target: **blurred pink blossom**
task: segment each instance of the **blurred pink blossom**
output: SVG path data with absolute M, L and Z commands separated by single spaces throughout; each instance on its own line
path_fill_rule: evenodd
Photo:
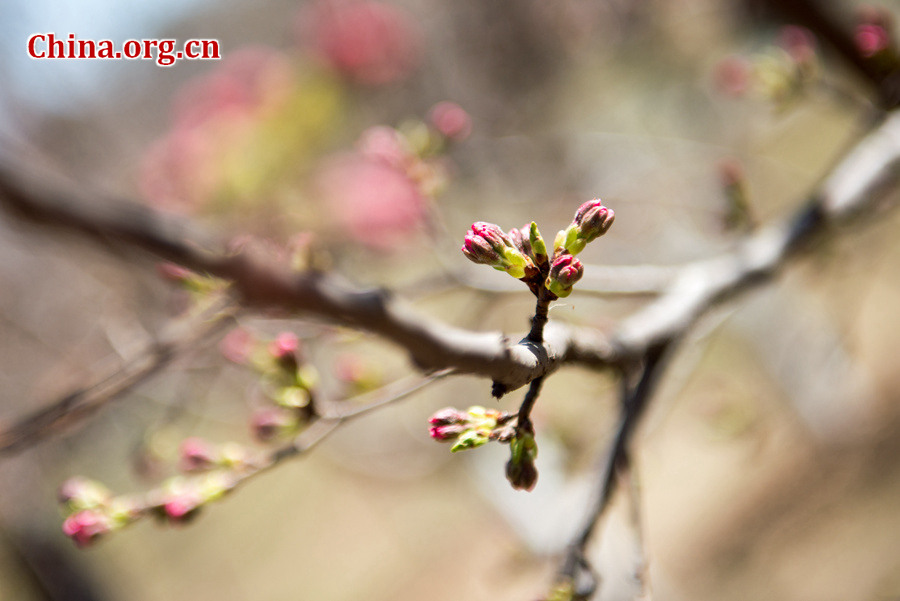
M 253 335 L 248 330 L 238 327 L 229 332 L 222 340 L 220 344 L 220 351 L 224 357 L 228 360 L 238 364 L 246 364 L 253 350 L 255 340 Z
M 413 71 L 419 62 L 421 50 L 421 33 L 409 16 L 398 8 L 384 3 L 365 0 L 322 0 L 301 14 L 300 28 L 302 37 L 312 50 L 337 71 L 355 82 L 367 85 L 382 85 L 403 79 Z
M 380 161 L 389 166 L 402 170 L 407 169 L 410 163 L 415 160 L 399 132 L 394 128 L 382 125 L 371 127 L 362 133 L 357 143 L 358 150 L 365 157 L 376 161 Z
M 720 92 L 728 96 L 737 97 L 744 95 L 748 90 L 750 86 L 752 67 L 747 59 L 736 55 L 732 55 L 721 60 L 716 64 L 713 74 L 713 80 L 715 88 Z
M 434 106 L 430 112 L 430 119 L 434 127 L 444 136 L 449 139 L 457 141 L 463 140 L 471 133 L 472 125 L 470 116 L 463 108 L 453 102 L 445 101 Z
M 260 116 L 273 107 L 278 106 L 287 98 L 294 83 L 291 65 L 285 56 L 274 49 L 251 47 L 231 52 L 212 72 L 189 83 L 175 100 L 173 128 L 169 133 L 151 145 L 144 157 L 140 167 L 139 186 L 145 199 L 159 207 L 179 212 L 192 212 L 213 197 L 222 180 L 222 161 L 227 149 L 237 147 L 244 143 Z
M 373 248 L 385 250 L 398 246 L 422 223 L 426 214 L 426 200 L 416 183 L 404 173 L 380 161 L 359 154 L 338 155 L 324 164 L 317 178 L 317 186 L 323 200 L 332 210 L 337 224 L 347 236 Z
M 871 57 L 887 49 L 890 44 L 890 38 L 888 33 L 881 25 L 868 23 L 858 25 L 855 31 L 854 38 L 857 48 L 864 57 Z
M 793 25 L 786 25 L 779 30 L 778 41 L 778 45 L 786 51 L 795 63 L 808 63 L 815 57 L 815 39 L 812 33 L 804 27 Z
M 276 359 L 282 359 L 294 355 L 299 348 L 300 343 L 298 337 L 292 332 L 281 332 L 269 345 L 269 353 Z
M 69 537 L 80 547 L 85 547 L 96 541 L 96 539 L 112 530 L 112 523 L 110 518 L 102 512 L 90 509 L 85 509 L 70 516 L 64 521 L 62 529 L 65 535 Z
M 224 116 L 231 118 L 243 113 L 254 113 L 284 98 L 292 85 L 292 68 L 287 57 L 275 49 L 253 46 L 239 49 L 230 54 L 209 74 L 191 81 L 176 98 L 174 111 L 176 128 L 189 128 L 202 125 L 210 120 Z

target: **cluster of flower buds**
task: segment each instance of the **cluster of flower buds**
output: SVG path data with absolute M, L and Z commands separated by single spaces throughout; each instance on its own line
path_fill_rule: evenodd
M 261 376 L 261 392 L 267 404 L 257 411 L 252 419 L 252 428 L 257 438 L 262 441 L 271 441 L 296 432 L 314 412 L 314 397 L 319 378 L 316 369 L 304 360 L 300 341 L 293 332 L 282 332 L 270 341 L 259 340 L 243 328 L 236 328 L 223 339 L 221 350 L 226 357 L 239 364 L 247 364 Z
M 248 449 L 234 443 L 215 445 L 195 436 L 182 441 L 179 451 L 179 470 L 185 474 L 168 478 L 159 488 L 140 496 L 126 495 L 115 496 L 104 486 L 98 482 L 79 477 L 70 478 L 59 488 L 59 500 L 67 515 L 62 528 L 64 533 L 80 547 L 88 546 L 107 534 L 120 529 L 146 515 L 153 515 L 169 524 L 181 524 L 193 519 L 204 505 L 217 500 L 232 489 L 243 475 L 257 471 L 260 464 Z
M 558 298 L 570 295 L 573 285 L 583 276 L 583 265 L 576 257 L 588 244 L 606 233 L 614 221 L 614 212 L 603 205 L 601 200 L 595 199 L 582 204 L 578 209 L 571 224 L 557 234 L 551 256 L 535 222 L 520 228 L 515 228 L 506 233 L 497 225 L 483 222 L 475 222 L 465 236 L 462 253 L 473 262 L 490 266 L 525 282 L 536 296 L 541 297 L 541 290 L 547 290 Z
M 765 52 L 749 57 L 735 55 L 727 57 L 718 63 L 714 76 L 716 87 L 722 92 L 730 96 L 742 96 L 750 92 L 775 103 L 776 107 L 782 109 L 805 94 L 817 82 L 819 70 L 814 34 L 802 27 L 789 25 L 781 29 L 775 43 Z
M 552 264 L 547 279 L 547 288 L 558 297 L 566 297 L 572 292 L 573 286 L 583 275 L 584 268 L 582 263 L 575 257 L 566 253 L 557 255 Z
M 135 520 L 140 514 L 135 503 L 127 497 L 114 497 L 110 491 L 99 482 L 79 477 L 68 479 L 59 489 L 59 500 L 67 515 L 62 527 L 64 534 L 73 540 L 78 547 L 86 547 L 107 534 L 121 528 Z
M 514 433 L 509 422 L 515 417 L 505 412 L 477 406 L 472 406 L 465 412 L 452 408 L 445 408 L 435 413 L 429 420 L 431 427 L 429 431 L 431 437 L 436 440 L 444 442 L 454 442 L 450 452 L 456 452 L 481 446 L 492 440 L 507 442 L 511 439 Z
M 151 495 L 152 499 L 148 506 L 147 510 L 162 519 L 172 524 L 183 524 L 195 518 L 203 506 L 219 499 L 234 488 L 238 480 L 237 474 L 234 470 L 218 469 L 193 477 L 174 477 L 165 482 L 162 487 Z
M 565 229 L 558 233 L 554 243 L 554 249 L 558 253 L 561 249 L 573 256 L 583 251 L 587 244 L 605 234 L 613 224 L 615 215 L 613 211 L 603 205 L 601 199 L 595 199 L 582 204 L 576 212 L 573 222 Z
M 189 437 L 182 442 L 179 449 L 179 469 L 185 473 L 205 472 L 221 468 L 229 470 L 242 470 L 252 466 L 253 462 L 250 452 L 242 446 L 236 443 L 214 444 L 199 437 Z
M 315 178 L 315 186 L 323 202 L 332 208 L 337 227 L 348 236 L 372 248 L 385 250 L 408 245 L 412 234 L 428 217 L 429 202 L 443 192 L 450 178 L 446 152 L 450 144 L 465 139 L 471 128 L 471 119 L 462 108 L 450 102 L 443 102 L 432 108 L 430 120 L 410 119 L 396 127 L 382 125 L 371 127 L 362 133 L 356 145 L 357 152 L 336 155 L 322 163 Z
M 521 231 L 517 237 L 520 242 L 519 246 L 497 225 L 484 222 L 476 222 L 471 226 L 470 231 L 465 235 L 462 251 L 467 258 L 476 263 L 488 265 L 498 270 L 507 272 L 516 279 L 521 279 L 525 277 L 528 270 L 535 270 L 535 265 L 531 258 L 523 250 Z

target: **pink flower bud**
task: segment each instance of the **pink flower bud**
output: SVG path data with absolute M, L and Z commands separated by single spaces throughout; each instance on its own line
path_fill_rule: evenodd
M 575 284 L 583 275 L 583 265 L 579 259 L 567 254 L 562 254 L 556 258 L 551 266 L 549 278 L 558 282 L 564 287 L 569 287 Z
M 880 25 L 870 23 L 866 23 L 858 26 L 855 31 L 854 40 L 858 49 L 863 56 L 868 58 L 874 56 L 887 49 L 890 45 L 890 37 L 886 30 Z
M 400 134 L 396 129 L 385 126 L 374 126 L 363 132 L 357 143 L 357 148 L 364 157 L 378 161 L 396 169 L 405 170 L 412 157 L 405 145 Z
M 732 97 L 739 97 L 744 95 L 749 89 L 751 80 L 752 68 L 748 60 L 742 57 L 736 56 L 728 56 L 717 63 L 713 72 L 713 83 L 715 87 L 720 93 Z
M 435 128 L 444 136 L 449 139 L 459 141 L 465 139 L 471 132 L 472 125 L 470 115 L 457 104 L 445 101 L 438 104 L 433 107 L 430 112 L 430 119 Z
M 69 516 L 64 522 L 62 528 L 64 534 L 73 540 L 78 547 L 85 547 L 93 543 L 100 537 L 112 530 L 112 520 L 105 514 L 96 510 L 86 509 Z
M 778 37 L 778 45 L 785 50 L 794 62 L 798 64 L 808 63 L 815 57 L 815 39 L 812 33 L 804 27 L 793 25 L 787 25 L 781 28 Z
M 500 252 L 507 247 L 512 247 L 512 243 L 500 227 L 495 224 L 484 222 L 476 222 L 471 227 L 471 231 L 470 235 L 480 238 L 486 241 L 495 251 Z
M 184 440 L 180 447 L 180 469 L 186 472 L 201 471 L 210 469 L 216 464 L 218 459 L 216 451 L 209 443 L 198 437 L 193 437 Z
M 171 262 L 161 262 L 156 265 L 158 275 L 165 280 L 181 284 L 189 280 L 194 274 L 191 270 Z
M 246 329 L 239 327 L 230 331 L 222 340 L 219 347 L 220 351 L 225 358 L 230 361 L 239 364 L 243 364 L 247 363 L 253 348 L 254 342 L 254 336 Z
M 465 236 L 463 245 L 461 249 L 464 255 L 470 260 L 478 264 L 497 265 L 502 263 L 502 259 L 499 253 L 495 251 L 487 240 L 470 232 Z
M 429 421 L 429 423 L 435 426 L 439 426 L 463 423 L 467 421 L 468 417 L 466 413 L 461 412 L 454 408 L 450 407 L 446 407 L 433 414 Z
M 585 242 L 590 242 L 606 233 L 613 223 L 615 215 L 612 210 L 602 205 L 601 199 L 595 199 L 582 204 L 577 211 L 575 215 L 574 222 L 578 230 L 578 237 L 584 239 Z
M 513 228 L 507 235 L 510 240 L 517 250 L 526 256 L 533 257 L 530 239 L 530 223 L 522 228 Z
M 583 275 L 584 268 L 580 260 L 569 254 L 561 254 L 556 257 L 552 263 L 546 285 L 549 290 L 560 297 L 566 297 L 571 293 L 572 287 Z
M 429 433 L 432 438 L 439 441 L 448 441 L 456 439 L 457 437 L 468 429 L 465 424 L 448 424 L 446 425 L 437 425 L 430 428 Z
M 252 420 L 252 427 L 255 437 L 262 442 L 267 442 L 293 429 L 298 424 L 298 419 L 294 411 L 278 408 L 268 408 L 255 413 Z
M 201 499 L 197 495 L 190 492 L 171 493 L 164 502 L 162 508 L 167 518 L 173 522 L 185 522 L 195 517 L 202 503 Z
M 294 357 L 299 347 L 299 340 L 295 334 L 291 332 L 281 332 L 269 346 L 269 352 L 275 359 L 282 360 Z
M 58 491 L 58 501 L 72 510 L 93 509 L 108 504 L 112 498 L 110 491 L 100 483 L 86 478 L 76 476 L 68 479 L 61 485 Z

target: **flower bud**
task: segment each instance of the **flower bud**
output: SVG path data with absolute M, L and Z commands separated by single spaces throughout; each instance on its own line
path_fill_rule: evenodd
M 180 447 L 180 469 L 185 472 L 191 472 L 208 470 L 216 464 L 218 460 L 216 449 L 206 441 L 198 437 L 191 437 L 183 441 Z
M 476 222 L 471 226 L 471 230 L 465 237 L 462 252 L 475 263 L 486 264 L 503 271 L 518 279 L 525 276 L 525 267 L 532 264 L 530 260 L 497 225 L 484 222 Z
M 487 443 L 490 435 L 477 430 L 469 429 L 461 433 L 454 444 L 450 449 L 453 453 L 481 446 Z
M 864 23 L 857 26 L 854 33 L 854 41 L 859 52 L 864 57 L 869 58 L 873 57 L 889 48 L 891 41 L 888 32 L 880 25 L 868 23 Z
M 445 101 L 439 103 L 432 108 L 430 112 L 430 119 L 434 127 L 445 137 L 452 140 L 460 141 L 466 138 L 471 133 L 472 125 L 470 116 L 465 110 L 455 103 Z
M 62 528 L 64 534 L 73 540 L 78 547 L 85 547 L 93 543 L 100 537 L 113 530 L 113 522 L 106 514 L 100 511 L 91 509 L 85 509 L 71 515 L 64 522 Z
M 112 498 L 111 492 L 101 483 L 82 477 L 71 477 L 60 486 L 58 493 L 58 501 L 73 511 L 77 511 L 85 509 L 93 509 L 107 505 Z
M 293 431 L 297 426 L 299 422 L 296 413 L 287 409 L 277 408 L 268 408 L 255 413 L 252 420 L 252 427 L 255 437 L 262 442 L 268 442 L 282 435 Z
M 533 461 L 537 455 L 537 447 L 533 435 L 529 433 L 520 433 L 510 441 L 510 459 L 506 465 L 506 476 L 514 489 L 531 491 L 537 483 L 538 473 Z
M 532 256 L 532 249 L 529 236 L 529 232 L 528 225 L 520 229 L 518 228 L 514 228 L 507 234 L 516 249 L 523 254 L 527 256 Z
M 573 222 L 576 226 L 578 232 L 577 237 L 588 243 L 601 236 L 607 232 L 613 223 L 615 215 L 612 210 L 602 205 L 601 199 L 595 199 L 582 204 L 577 211 Z
M 474 234 L 474 232 L 471 232 L 465 236 L 462 251 L 468 259 L 476 263 L 489 265 L 493 266 L 501 262 L 501 257 L 499 253 L 495 251 L 487 240 Z
M 294 357 L 299 348 L 299 338 L 292 332 L 281 332 L 269 345 L 269 351 L 273 358 L 280 361 L 289 359 Z
M 467 419 L 467 415 L 451 407 L 446 407 L 433 414 L 429 421 L 429 423 L 435 426 L 439 426 L 464 423 Z
M 580 260 L 569 254 L 560 254 L 554 260 L 545 286 L 558 297 L 566 297 L 571 293 L 572 287 L 583 275 L 584 268 Z
M 532 255 L 540 264 L 547 260 L 547 248 L 535 222 L 532 222 L 528 228 L 528 234 Z
M 162 506 L 165 516 L 172 522 L 183 523 L 195 518 L 203 501 L 194 493 L 186 491 L 171 494 L 166 498 Z
M 461 423 L 459 424 L 448 424 L 432 426 L 429 430 L 429 435 L 434 439 L 438 441 L 449 441 L 456 438 L 468 429 L 466 425 Z

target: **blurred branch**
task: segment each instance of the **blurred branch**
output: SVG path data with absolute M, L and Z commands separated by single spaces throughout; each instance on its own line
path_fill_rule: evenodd
M 542 343 L 526 340 L 515 343 L 498 334 L 465 331 L 419 314 L 384 290 L 359 290 L 333 275 L 316 272 L 298 273 L 247 252 L 236 254 L 213 253 L 202 248 L 186 223 L 141 205 L 86 200 L 74 184 L 53 185 L 54 173 L 37 174 L 28 166 L 0 164 L 0 201 L 6 208 L 30 221 L 76 231 L 108 244 L 138 247 L 200 272 L 228 279 L 242 302 L 250 308 L 278 307 L 374 332 L 406 349 L 416 365 L 425 371 L 453 368 L 459 372 L 491 377 L 499 394 L 516 389 L 569 363 L 600 369 L 624 366 L 642 361 L 647 351 L 677 339 L 707 310 L 752 286 L 769 280 L 802 245 L 834 224 L 843 224 L 856 214 L 865 213 L 884 192 L 896 183 L 900 162 L 900 114 L 893 114 L 863 140 L 841 161 L 811 200 L 793 217 L 763 229 L 741 242 L 733 252 L 681 267 L 662 296 L 620 324 L 609 339 L 594 330 L 549 323 Z M 121 375 L 113 393 L 156 371 L 168 360 L 163 352 L 158 359 Z M 82 391 L 58 403 L 59 408 L 94 398 Z M 51 410 L 33 423 L 54 423 L 60 415 Z M 6 439 L 6 446 L 19 443 Z
M 869 213 L 885 193 L 896 188 L 900 174 L 900 112 L 894 112 L 878 127 L 863 139 L 841 160 L 806 204 L 791 217 L 782 222 L 771 225 L 746 239 L 730 254 L 685 266 L 663 296 L 621 323 L 609 340 L 623 360 L 630 356 L 641 378 L 633 389 L 623 384 L 622 413 L 613 443 L 604 465 L 598 499 L 580 533 L 567 554 L 559 573 L 561 580 L 572 585 L 581 599 L 593 595 L 598 580 L 584 555 L 584 549 L 609 503 L 617 483 L 616 473 L 628 466 L 630 441 L 664 367 L 664 356 L 699 318 L 711 308 L 752 287 L 771 280 L 790 259 L 833 226 L 846 224 L 855 218 Z
M 453 369 L 446 369 L 424 376 L 408 377 L 379 389 L 336 404 L 342 408 L 333 407 L 329 413 L 313 418 L 304 430 L 285 445 L 268 452 L 262 457 L 243 467 L 241 471 L 233 471 L 229 491 L 253 478 L 279 465 L 286 460 L 302 455 L 310 451 L 346 422 L 404 399 L 418 391 L 454 373 Z M 165 498 L 164 490 L 153 490 L 144 494 L 135 507 L 135 518 L 158 511 Z
M 208 251 L 186 223 L 148 207 L 131 203 L 99 202 L 79 194 L 77 184 L 49 184 L 52 173 L 36 173 L 27 166 L 0 163 L 0 203 L 12 212 L 32 222 L 58 227 L 92 237 L 107 245 L 140 248 L 196 271 L 229 280 L 235 293 L 244 306 L 258 309 L 275 308 L 320 317 L 336 323 L 373 332 L 406 349 L 417 367 L 424 371 L 454 368 L 460 372 L 490 377 L 505 392 L 525 385 L 535 378 L 555 371 L 562 363 L 590 361 L 595 365 L 608 365 L 613 358 L 609 347 L 596 335 L 577 338 L 577 331 L 563 327 L 548 328 L 544 342 L 539 344 L 531 341 L 511 342 L 498 333 L 481 333 L 465 331 L 421 315 L 387 291 L 379 289 L 360 290 L 334 275 L 313 271 L 300 273 L 248 251 L 232 254 Z
M 176 324 L 167 335 L 132 359 L 109 370 L 92 384 L 72 392 L 53 403 L 26 416 L 0 431 L 0 456 L 21 451 L 62 430 L 92 415 L 136 386 L 169 365 L 176 357 L 197 347 L 221 331 L 229 322 L 230 313 L 219 308 L 187 323 Z

